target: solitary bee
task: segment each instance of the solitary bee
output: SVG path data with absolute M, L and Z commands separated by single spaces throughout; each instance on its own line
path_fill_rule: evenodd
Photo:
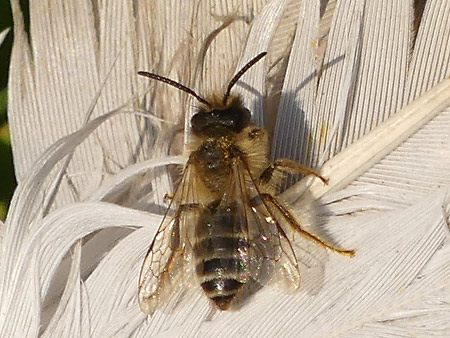
M 353 256 L 355 251 L 336 248 L 303 229 L 298 219 L 283 202 L 276 197 L 277 188 L 287 174 L 314 175 L 326 184 L 327 180 L 314 170 L 287 159 L 281 159 L 271 163 L 268 158 L 269 144 L 267 131 L 251 123 L 251 113 L 244 105 L 240 96 L 231 94 L 231 89 L 246 71 L 265 56 L 265 52 L 258 55 L 245 65 L 231 80 L 224 95 L 204 98 L 182 84 L 155 74 L 143 72 L 137 74 L 164 82 L 194 96 L 201 103 L 190 121 L 193 140 L 179 185 L 171 198 L 169 207 L 148 251 L 141 271 L 138 297 L 142 311 L 151 315 L 183 286 L 195 279 L 218 310 L 228 310 L 252 292 L 248 289 L 266 285 L 277 271 L 292 287 L 297 288 L 300 280 L 299 265 L 289 235 L 296 232 L 321 246 L 344 255 Z

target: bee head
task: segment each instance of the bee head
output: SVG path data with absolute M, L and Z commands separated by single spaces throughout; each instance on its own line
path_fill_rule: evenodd
M 191 118 L 191 127 L 193 132 L 198 136 L 204 135 L 207 136 L 214 136 L 226 134 L 231 132 L 238 133 L 248 126 L 250 122 L 251 114 L 249 110 L 243 106 L 241 98 L 237 96 L 233 96 L 228 99 L 228 103 L 224 106 L 219 105 L 215 105 L 212 107 L 204 106 L 200 107 L 198 112 Z
M 239 133 L 249 125 L 251 115 L 249 110 L 244 107 L 242 100 L 239 96 L 235 96 L 231 95 L 231 90 L 237 82 L 250 68 L 268 53 L 262 52 L 255 57 L 236 73 L 229 83 L 224 95 L 222 98 L 213 98 L 209 101 L 204 98 L 191 89 L 185 86 L 180 83 L 165 77 L 152 73 L 141 71 L 137 74 L 160 81 L 177 88 L 195 97 L 201 104 L 197 113 L 191 119 L 192 131 L 198 136 L 202 135 L 211 136 L 229 134 L 230 132 Z

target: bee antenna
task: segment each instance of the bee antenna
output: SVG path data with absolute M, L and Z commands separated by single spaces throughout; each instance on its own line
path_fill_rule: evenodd
M 200 102 L 208 106 L 209 107 L 211 107 L 211 104 L 206 100 L 197 94 L 196 92 L 189 88 L 175 81 L 165 77 L 156 74 L 143 71 L 138 71 L 138 75 L 144 76 L 159 81 L 163 82 L 172 86 L 189 94 L 193 96 Z
M 262 52 L 251 60 L 244 66 L 240 69 L 238 73 L 236 73 L 229 83 L 227 90 L 223 98 L 223 104 L 226 105 L 227 100 L 230 95 L 230 92 L 232 88 L 241 77 L 255 64 L 267 54 L 267 52 Z

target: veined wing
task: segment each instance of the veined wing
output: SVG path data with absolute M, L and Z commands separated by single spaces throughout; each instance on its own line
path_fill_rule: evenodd
M 251 176 L 244 160 L 239 160 L 233 167 L 228 187 L 220 204 L 222 208 L 233 204 L 236 215 L 235 223 L 239 225 L 241 231 L 248 244 L 246 257 L 249 279 L 249 287 L 261 286 L 266 284 L 277 274 L 277 280 L 281 277 L 286 285 L 294 289 L 298 288 L 300 284 L 300 278 L 299 265 L 292 245 L 287 234 L 284 230 L 281 219 L 270 208 L 261 194 L 255 181 Z M 253 292 L 247 288 L 243 293 L 249 294 Z
M 323 260 L 326 255 L 325 248 L 351 258 L 354 254 L 354 250 L 345 250 L 328 243 L 305 229 L 297 215 L 286 205 L 276 197 L 266 192 L 258 186 L 257 181 L 252 176 L 244 157 L 243 157 L 233 171 L 235 181 L 239 183 L 239 195 L 243 203 L 243 208 L 251 209 L 253 213 L 245 213 L 247 220 L 246 224 L 252 259 L 260 263 L 261 267 L 252 268 L 256 280 L 263 284 L 272 279 L 270 275 L 276 274 L 277 280 L 292 289 L 300 287 L 300 263 L 317 282 L 321 276 L 317 275 L 323 268 Z M 297 241 L 301 246 L 295 245 L 296 249 L 303 251 L 301 260 L 297 258 L 292 241 L 295 235 L 299 235 Z
M 188 162 L 184 170 L 183 175 L 162 222 L 151 244 L 141 270 L 138 297 L 141 310 L 148 314 L 153 314 L 155 310 L 166 303 L 178 292 L 187 286 L 192 279 L 192 247 L 187 234 L 188 229 L 194 227 L 201 211 L 195 187 L 199 179 L 195 173 L 193 166 Z

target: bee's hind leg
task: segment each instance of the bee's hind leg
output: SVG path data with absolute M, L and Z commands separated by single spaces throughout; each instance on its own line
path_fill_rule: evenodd
M 326 242 L 320 238 L 304 229 L 303 229 L 294 215 L 276 198 L 270 194 L 265 193 L 260 196 L 268 208 L 270 212 L 276 214 L 280 214 L 292 228 L 295 231 L 299 233 L 308 239 L 315 242 L 320 245 L 330 250 L 345 256 L 353 257 L 356 251 L 352 250 L 349 250 L 338 248 L 333 245 Z
M 320 179 L 324 184 L 328 184 L 328 180 L 313 169 L 302 165 L 292 160 L 286 159 L 279 159 L 269 165 L 262 173 L 259 178 L 259 183 L 263 185 L 267 185 L 273 182 L 276 184 L 287 174 L 300 174 L 308 176 L 308 175 L 312 175 Z

